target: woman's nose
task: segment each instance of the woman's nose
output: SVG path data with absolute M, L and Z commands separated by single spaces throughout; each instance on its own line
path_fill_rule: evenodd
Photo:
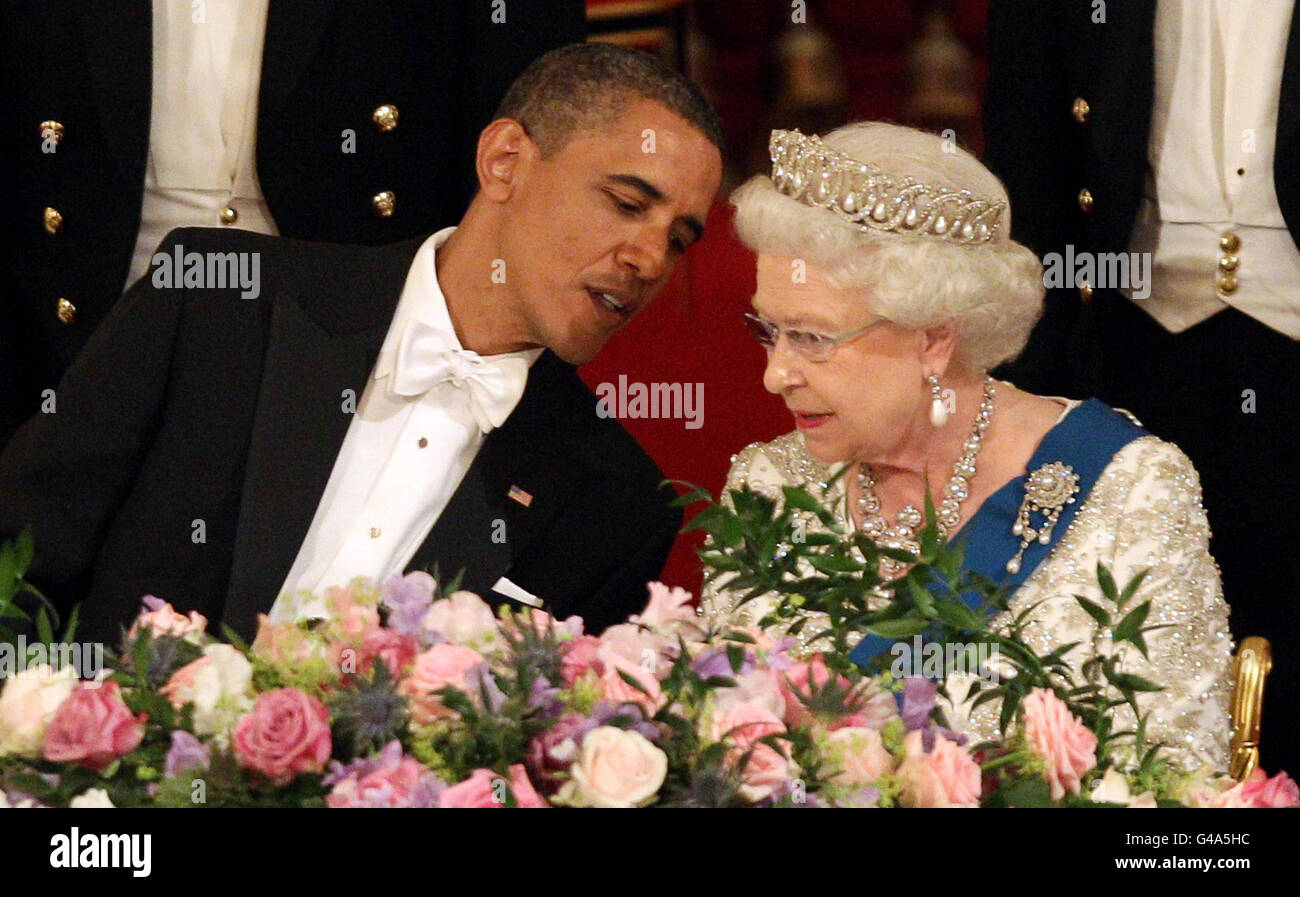
M 776 345 L 769 349 L 763 380 L 765 388 L 773 394 L 780 394 L 792 386 L 802 385 L 803 379 L 795 354 L 783 345 L 783 341 L 778 337 Z

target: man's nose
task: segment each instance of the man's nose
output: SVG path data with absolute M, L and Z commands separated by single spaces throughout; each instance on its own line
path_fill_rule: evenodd
M 672 263 L 669 258 L 668 244 L 669 236 L 663 229 L 654 227 L 645 227 L 638 230 L 635 235 L 623 243 L 618 255 L 619 262 L 632 268 L 640 280 L 651 282 L 656 282 L 672 271 Z

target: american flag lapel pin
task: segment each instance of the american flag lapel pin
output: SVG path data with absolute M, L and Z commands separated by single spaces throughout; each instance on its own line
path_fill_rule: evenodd
M 517 486 L 512 484 L 508 493 L 508 497 L 525 507 L 529 507 L 533 500 L 533 495 Z

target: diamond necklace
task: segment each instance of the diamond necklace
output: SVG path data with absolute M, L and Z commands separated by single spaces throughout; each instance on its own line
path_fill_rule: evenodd
M 894 525 L 890 526 L 880 513 L 881 502 L 874 492 L 875 481 L 868 464 L 860 461 L 858 469 L 859 494 L 856 507 L 863 520 L 859 529 L 881 547 L 900 549 L 915 555 L 921 550 L 917 532 L 924 519 L 923 513 L 913 504 L 906 505 L 898 514 Z M 986 376 L 981 404 L 971 433 L 963 445 L 963 453 L 953 467 L 953 473 L 944 490 L 944 496 L 936 512 L 936 523 L 940 540 L 945 542 L 949 531 L 960 520 L 960 505 L 969 496 L 969 485 L 976 473 L 975 461 L 991 419 L 996 391 L 996 380 Z M 894 579 L 908 567 L 903 561 L 881 557 L 879 574 L 886 579 Z

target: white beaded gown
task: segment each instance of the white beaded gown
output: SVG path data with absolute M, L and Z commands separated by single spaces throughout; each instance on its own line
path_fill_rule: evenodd
M 1098 560 L 1107 565 L 1121 588 L 1142 567 L 1150 570 L 1136 597 L 1152 601 L 1148 623 L 1168 626 L 1146 634 L 1150 661 L 1126 643 L 1119 646 L 1120 668 L 1163 685 L 1164 691 L 1138 695 L 1138 703 L 1148 718 L 1147 740 L 1166 744 L 1165 756 L 1188 772 L 1206 765 L 1225 770 L 1228 762 L 1230 674 L 1233 647 L 1218 568 L 1208 550 L 1210 534 L 1196 471 L 1180 448 L 1147 434 L 1128 443 L 1110 460 L 1057 545 L 1020 586 L 1010 603 L 1010 611 L 993 620 L 995 631 L 1005 631 L 1008 616 L 1040 601 L 1025 631 L 1029 645 L 1041 654 L 1073 641 L 1081 644 L 1066 658 L 1076 665 L 1086 658 L 1085 644 L 1104 654 L 1114 653 L 1108 633 L 1078 605 L 1075 595 L 1106 605 L 1095 575 Z M 806 454 L 802 435 L 795 431 L 767 443 L 753 443 L 734 456 L 725 490 L 740 489 L 743 485 L 779 501 L 782 485 L 802 486 L 834 510 L 850 530 L 843 476 L 823 490 L 835 470 Z M 735 608 L 736 593 L 721 589 L 725 576 L 704 588 L 701 611 L 716 624 L 753 625 L 773 606 L 774 596 L 764 595 Z M 996 709 L 988 702 L 969 715 L 961 700 L 966 686 L 951 678 L 947 683 L 954 702 L 945 708 L 952 723 L 980 740 L 997 736 Z M 800 637 L 803 647 L 815 649 L 818 628 L 813 617 Z M 1116 729 L 1131 729 L 1135 722 L 1130 708 L 1116 709 Z M 1057 426 L 1081 403 L 1069 399 Z M 823 529 L 814 516 L 804 518 L 809 532 Z

